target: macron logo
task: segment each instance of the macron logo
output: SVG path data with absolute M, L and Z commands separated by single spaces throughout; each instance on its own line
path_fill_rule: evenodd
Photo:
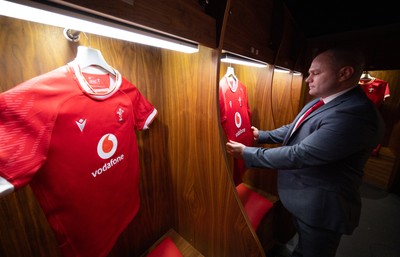
M 76 123 L 78 126 L 81 132 L 83 132 L 84 126 L 85 128 L 86 120 L 87 119 L 79 119 L 79 121 L 76 121 Z

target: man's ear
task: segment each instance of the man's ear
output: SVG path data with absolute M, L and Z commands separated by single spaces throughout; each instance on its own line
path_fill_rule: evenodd
M 354 68 L 350 66 L 344 66 L 346 67 L 342 67 L 339 71 L 339 80 L 340 82 L 343 81 L 347 80 L 352 77 L 352 76 L 354 73 Z

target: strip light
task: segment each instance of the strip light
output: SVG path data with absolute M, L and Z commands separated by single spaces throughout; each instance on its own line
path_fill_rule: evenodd
M 221 62 L 237 64 L 242 65 L 257 67 L 261 68 L 266 67 L 267 67 L 268 64 L 260 61 L 251 59 L 244 57 L 239 56 L 229 53 L 226 52 L 222 54 L 221 58 Z
M 186 53 L 193 53 L 198 52 L 198 45 L 193 43 L 164 36 L 138 29 L 133 27 L 122 25 L 105 20 L 74 12 L 69 11 L 51 6 L 29 1 L 16 1 L 12 2 L 8 1 L 0 0 L 0 14 L 9 17 L 65 28 L 108 37 L 136 43 L 148 45 Z
M 289 73 L 292 72 L 288 69 L 283 67 L 277 66 L 275 66 L 274 71 L 275 72 L 285 73 Z

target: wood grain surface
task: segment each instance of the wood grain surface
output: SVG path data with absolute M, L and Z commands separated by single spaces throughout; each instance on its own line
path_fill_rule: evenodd
M 190 55 L 89 35 L 87 40 L 83 34 L 77 44 L 64 39 L 62 29 L 8 18 L 0 17 L 0 82 L 1 92 L 9 89 L 24 81 L 64 65 L 75 58 L 77 45 L 84 45 L 99 49 L 108 63 L 118 70 L 139 89 L 142 94 L 156 107 L 159 113 L 148 131 L 136 132 L 141 166 L 140 184 L 141 206 L 139 212 L 123 233 L 111 252 L 109 257 L 139 256 L 171 228 L 175 230 L 203 255 L 208 257 L 235 256 L 264 256 L 258 241 L 249 227 L 236 198 L 228 172 L 220 139 L 217 111 L 217 73 L 218 55 L 215 50 L 201 46 L 199 53 Z M 0 199 L 0 256 L 7 257 L 60 256 L 57 243 L 44 215 L 28 185 L 20 190 Z
M 221 63 L 221 67 L 219 75 L 221 79 L 224 75 L 228 67 L 233 67 L 236 76 L 246 87 L 248 95 L 248 100 L 251 111 L 251 124 L 256 127 L 262 130 L 271 130 L 292 122 L 300 107 L 300 102 L 302 86 L 302 76 L 295 75 L 291 72 L 276 72 L 273 65 L 269 65 L 264 68 L 257 68 L 240 65 Z M 272 213 L 265 218 L 257 232 L 265 251 L 271 247 L 271 236 L 274 241 L 284 241 L 290 239 L 294 232 L 293 228 L 291 225 L 290 217 L 284 208 L 278 207 L 273 209 Z M 276 183 L 277 171 L 273 169 L 248 169 L 243 179 L 245 183 L 255 188 L 273 196 L 278 197 Z M 233 160 L 230 156 L 226 156 L 230 171 L 232 170 Z M 275 147 L 280 146 L 277 144 L 266 144 L 265 147 Z M 222 141 L 226 144 L 226 138 L 221 136 Z M 269 231 L 274 231 L 274 235 Z

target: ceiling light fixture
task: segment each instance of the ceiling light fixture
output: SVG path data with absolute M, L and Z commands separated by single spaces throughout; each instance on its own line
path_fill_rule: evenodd
M 229 63 L 234 64 L 244 65 L 249 66 L 258 67 L 260 68 L 269 66 L 268 65 L 268 64 L 257 60 L 241 56 L 226 52 L 223 52 L 221 58 L 221 62 Z
M 292 72 L 288 69 L 283 67 L 277 66 L 275 66 L 274 71 L 275 72 L 288 73 Z
M 0 0 L 0 15 L 26 20 L 69 29 L 108 37 L 167 49 L 187 53 L 193 53 L 198 52 L 198 44 L 177 39 L 141 29 L 107 20 L 104 18 L 99 18 L 44 4 L 28 1 L 18 0 L 13 2 L 9 1 Z

